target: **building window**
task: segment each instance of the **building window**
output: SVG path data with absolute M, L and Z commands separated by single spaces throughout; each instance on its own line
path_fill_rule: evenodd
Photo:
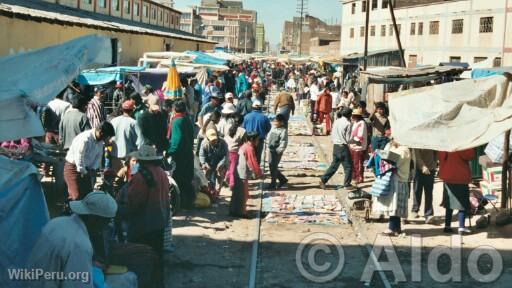
M 119 0 L 112 0 L 112 9 L 116 11 L 119 11 L 119 7 L 120 9 L 119 5 L 119 3 L 120 5 Z
M 394 29 L 393 24 L 390 24 L 389 27 L 389 36 L 393 36 L 394 34 Z
M 352 7 L 351 14 L 355 14 L 356 12 L 356 3 L 354 3 L 356 2 L 352 3 L 352 6 L 351 9 Z
M 386 35 L 386 25 L 381 25 L 381 37 L 385 37 Z
M 106 8 L 107 6 L 107 1 L 105 0 L 99 0 L 98 2 L 98 6 L 101 8 Z M 89 1 L 89 4 L 93 3 L 91 2 L 93 1 Z
M 169 13 L 165 13 L 165 23 L 168 23 L 169 21 Z
M 139 5 L 139 3 L 134 3 L 134 13 L 136 16 L 140 16 Z
M 163 13 L 164 12 L 160 11 L 159 16 L 159 21 L 163 21 Z
M 382 9 L 387 9 L 388 8 L 389 0 L 382 0 Z
M 500 57 L 496 57 L 495 59 L 494 57 L 493 63 L 493 67 L 501 67 L 502 65 L 502 58 Z
M 462 34 L 463 32 L 463 19 L 455 19 L 457 20 L 452 20 L 452 34 Z
M 147 5 L 143 5 L 143 13 L 144 17 L 148 18 L 149 16 L 148 6 Z
M 411 23 L 410 31 L 410 35 L 415 35 L 416 33 L 416 23 Z
M 362 11 L 363 13 L 366 12 L 367 1 L 362 1 Z
M 130 2 L 129 0 L 125 0 L 123 5 L 124 9 L 124 11 L 126 14 L 130 14 L 131 12 L 131 7 Z
M 213 30 L 216 31 L 224 31 L 225 29 L 225 27 L 223 26 L 219 26 L 215 25 L 214 27 L 213 25 Z
M 155 21 L 157 18 L 157 12 L 155 8 L 153 8 L 152 11 L 152 17 Z
M 401 35 L 401 24 L 397 24 L 398 35 Z
M 418 29 L 417 33 L 418 31 L 417 35 L 423 35 L 423 22 L 419 22 L 418 25 Z
M 174 21 L 175 23 L 174 19 L 174 15 L 171 15 L 171 25 L 174 25 Z
M 378 9 L 378 0 L 372 0 L 372 4 L 371 2 L 372 5 L 371 10 L 375 10 Z
M 370 36 L 375 36 L 376 32 L 376 28 L 375 25 L 372 25 L 370 28 Z
M 366 27 L 362 26 L 360 28 L 360 37 L 365 37 L 365 28 Z
M 216 36 L 212 37 L 212 40 L 216 42 L 224 42 L 224 37 L 223 37 Z
M 492 33 L 493 31 L 493 17 L 484 17 L 480 18 L 480 33 Z
M 350 38 L 354 38 L 354 33 L 355 35 L 354 31 L 355 29 L 354 28 L 350 28 Z
M 460 63 L 461 61 L 461 57 L 459 56 L 452 56 L 449 58 L 449 62 L 452 63 Z
M 429 34 L 432 35 L 438 35 L 439 33 L 439 21 L 430 21 L 429 28 Z
M 474 63 L 477 63 L 487 60 L 487 57 L 474 57 Z
M 92 0 L 83 0 L 81 1 L 87 4 L 92 5 Z

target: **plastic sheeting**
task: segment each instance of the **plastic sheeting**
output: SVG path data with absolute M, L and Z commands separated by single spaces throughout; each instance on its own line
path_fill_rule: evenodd
M 0 287 L 22 287 L 23 282 L 11 282 L 8 278 L 8 272 L 6 268 L 23 268 L 40 233 L 43 227 L 49 220 L 49 216 L 47 207 L 41 185 L 38 178 L 38 170 L 29 162 L 12 160 L 0 155 L 0 233 L 2 241 L 0 247 L 0 267 L 2 267 L 0 274 Z
M 505 67 L 501 68 L 497 68 L 481 69 L 476 69 L 472 70 L 471 74 L 471 78 L 475 79 L 492 76 L 497 75 L 503 75 L 505 72 L 512 73 L 512 67 Z
M 390 94 L 389 99 L 391 128 L 393 136 L 400 144 L 413 148 L 420 148 L 441 151 L 457 151 L 480 146 L 485 144 L 512 127 L 512 83 L 505 76 L 493 76 L 493 77 L 471 80 L 466 80 Z
M 200 64 L 223 65 L 226 65 L 228 61 L 224 59 L 220 59 L 201 52 L 195 51 L 186 51 L 185 53 L 187 54 L 197 56 L 193 59 L 193 63 Z
M 115 81 L 123 81 L 123 75 L 127 73 L 136 73 L 144 71 L 146 67 L 141 67 L 133 66 L 135 67 L 123 66 L 119 66 L 117 67 L 110 67 L 91 70 L 86 70 L 81 72 L 77 79 L 78 82 L 83 85 L 101 85 L 109 83 Z
M 40 136 L 44 134 L 40 121 L 30 107 L 30 102 L 42 105 L 46 104 L 68 85 L 79 73 L 83 69 L 94 63 L 101 64 L 108 64 L 112 61 L 111 50 L 111 40 L 105 36 L 89 35 L 62 44 L 11 56 L 0 58 L 0 78 L 2 82 L 0 86 L 0 141 L 20 139 L 20 138 Z

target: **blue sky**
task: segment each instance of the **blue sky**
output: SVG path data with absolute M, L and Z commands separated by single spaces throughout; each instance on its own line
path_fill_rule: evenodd
M 284 21 L 287 20 L 291 20 L 296 14 L 297 0 L 243 0 L 244 8 L 258 11 L 258 23 L 265 23 L 266 35 L 267 41 L 268 39 L 273 47 L 279 43 Z M 331 21 L 341 23 L 341 5 L 339 0 L 309 0 L 309 14 L 326 21 L 330 23 Z M 187 6 L 200 4 L 201 0 L 175 0 L 175 7 L 179 9 Z

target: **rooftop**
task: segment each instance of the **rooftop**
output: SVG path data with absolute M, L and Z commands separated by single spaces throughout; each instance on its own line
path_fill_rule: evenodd
M 168 37 L 179 39 L 188 40 L 206 43 L 218 43 L 184 31 L 169 28 L 165 28 L 148 24 L 96 13 L 42 1 L 18 0 L 2 0 L 0 3 L 0 14 L 8 17 L 33 20 L 57 24 L 62 24 L 92 27 L 103 30 L 115 31 L 139 34 L 143 34 Z

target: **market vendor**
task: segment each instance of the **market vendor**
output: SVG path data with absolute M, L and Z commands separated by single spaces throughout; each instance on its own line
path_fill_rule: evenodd
M 79 200 L 84 198 L 86 194 L 93 190 L 93 178 L 96 172 L 100 167 L 101 162 L 104 150 L 104 144 L 109 141 L 111 137 L 115 136 L 115 130 L 111 123 L 107 122 L 102 122 L 98 128 L 85 131 L 76 136 L 71 145 L 65 159 L 64 170 L 64 179 L 67 185 L 70 200 Z
M 212 186 L 216 189 L 217 179 L 219 179 L 221 184 L 227 169 L 228 161 L 228 148 L 226 143 L 223 139 L 218 137 L 218 132 L 214 129 L 210 129 L 206 131 L 205 140 L 201 145 L 199 156 L 200 163 L 202 168 L 205 172 L 206 177 Z

